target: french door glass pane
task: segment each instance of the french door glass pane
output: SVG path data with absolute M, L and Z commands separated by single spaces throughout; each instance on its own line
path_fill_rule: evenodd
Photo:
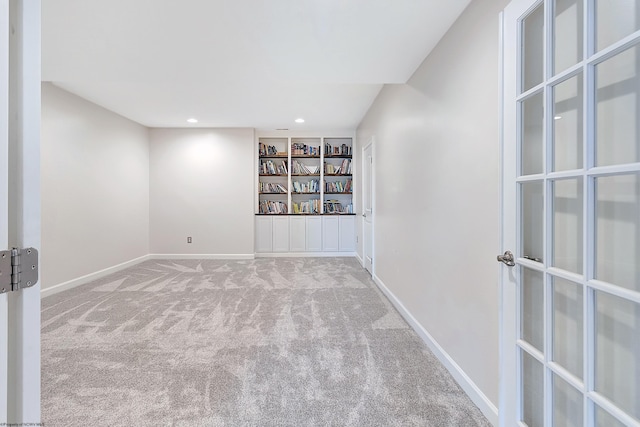
M 521 184 L 521 202 L 522 222 L 521 226 L 522 234 L 522 255 L 528 258 L 542 260 L 543 256 L 543 184 L 540 180 L 539 182 L 529 182 Z
M 582 254 L 583 236 L 583 190 L 582 179 L 568 179 L 553 181 L 553 217 L 554 221 L 553 234 L 553 266 L 576 273 L 582 274 L 583 258 Z
M 640 120 L 640 75 L 638 71 L 640 67 L 640 46 L 635 46 L 607 60 L 596 66 L 596 123 L 597 129 L 596 138 L 596 166 L 631 163 L 640 161 L 640 138 L 638 128 Z
M 521 139 L 522 143 L 521 148 L 521 175 L 528 175 L 542 173 L 543 171 L 543 105 L 543 95 L 541 91 L 540 93 L 526 99 L 522 104 L 522 134 Z
M 553 167 L 554 171 L 577 169 L 582 168 L 583 148 L 583 75 L 579 74 L 559 84 L 553 88 L 554 104 L 554 118 L 553 122 L 554 136 L 553 144 L 554 148 Z
M 554 53 L 554 74 L 564 70 L 569 67 L 578 63 L 583 57 L 583 0 L 555 0 L 555 22 Z
M 553 335 L 553 341 L 552 360 L 579 378 L 583 378 L 583 291 L 581 285 L 556 277 L 553 281 L 553 309 L 552 313 Z
M 543 79 L 544 61 L 543 62 L 544 46 L 544 7 L 542 2 L 535 10 L 523 20 L 522 27 L 523 47 L 522 56 L 523 84 L 522 91 L 524 92 L 541 83 Z
M 543 280 L 543 273 L 522 267 L 521 296 L 521 338 L 542 352 L 544 350 L 543 343 L 543 332 L 544 328 L 543 317 L 544 313 L 543 296 L 544 285 Z
M 577 390 L 554 373 L 553 378 L 553 427 L 583 427 L 583 398 L 582 393 Z
M 629 289 L 640 291 L 640 173 L 634 174 L 596 178 L 596 278 Z
M 601 292 L 596 292 L 596 331 L 595 390 L 610 400 L 617 406 L 629 414 L 640 420 L 640 364 L 640 304 Z
M 604 410 L 596 405 L 595 406 L 595 426 L 598 427 L 626 427 L 626 426 Z
M 521 350 L 522 358 L 522 420 L 530 427 L 543 427 L 543 365 L 523 350 Z
M 632 33 L 640 29 L 640 0 L 596 0 L 596 35 L 597 49 L 600 50 L 606 47 Z

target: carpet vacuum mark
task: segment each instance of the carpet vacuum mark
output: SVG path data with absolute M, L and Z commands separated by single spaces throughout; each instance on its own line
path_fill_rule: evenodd
M 42 418 L 47 427 L 68 426 L 485 426 L 491 425 L 378 289 L 354 258 L 282 258 L 241 261 L 212 260 L 148 261 L 86 285 L 42 299 Z

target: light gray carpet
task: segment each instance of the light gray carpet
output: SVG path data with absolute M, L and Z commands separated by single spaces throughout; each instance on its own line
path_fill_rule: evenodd
M 89 284 L 45 298 L 42 304 L 42 417 L 47 427 L 70 426 L 489 426 L 485 418 L 380 292 L 356 260 L 347 258 L 281 258 L 246 261 L 191 260 L 187 261 L 150 261 Z

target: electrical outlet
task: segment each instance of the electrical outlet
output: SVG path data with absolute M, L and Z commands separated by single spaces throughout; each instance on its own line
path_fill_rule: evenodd
M 192 237 L 187 237 L 187 243 L 192 243 Z

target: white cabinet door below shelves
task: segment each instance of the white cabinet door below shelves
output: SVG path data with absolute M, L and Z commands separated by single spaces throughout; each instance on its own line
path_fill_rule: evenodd
M 256 248 L 256 252 L 261 253 L 265 253 L 272 252 L 273 248 L 272 227 L 272 217 L 264 216 L 256 216 L 256 243 L 255 241 Z
M 339 250 L 342 252 L 355 252 L 356 248 L 355 241 L 355 216 L 351 215 L 347 216 L 340 216 L 339 243 Z
M 290 252 L 306 252 L 306 218 L 301 216 L 288 216 L 289 222 L 290 232 L 289 236 L 290 240 Z
M 273 252 L 289 252 L 289 218 L 285 216 L 272 217 L 273 223 Z
M 306 216 L 306 247 L 307 251 L 314 252 L 322 252 L 322 217 L 318 216 Z
M 339 216 L 326 216 L 322 218 L 324 223 L 322 227 L 323 235 L 323 251 L 328 252 L 335 252 L 339 250 Z

